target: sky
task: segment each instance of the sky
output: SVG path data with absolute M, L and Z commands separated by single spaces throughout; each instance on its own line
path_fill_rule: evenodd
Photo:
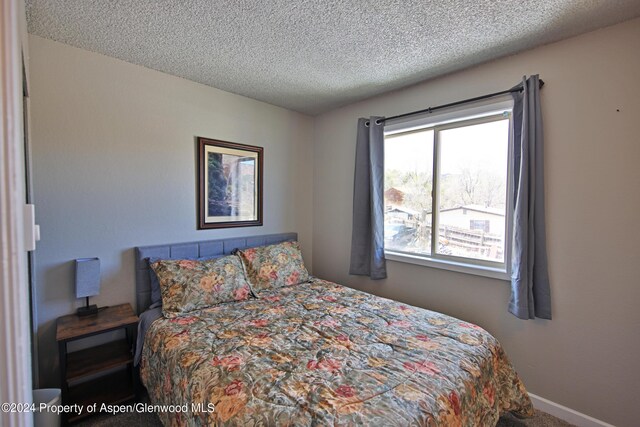
M 507 167 L 507 153 L 509 123 L 508 119 L 441 131 L 440 135 L 441 143 L 441 174 L 459 174 L 464 167 L 472 165 L 506 177 Z M 385 169 L 395 169 L 431 173 L 433 153 L 433 130 L 428 130 L 399 135 L 387 136 L 385 146 Z

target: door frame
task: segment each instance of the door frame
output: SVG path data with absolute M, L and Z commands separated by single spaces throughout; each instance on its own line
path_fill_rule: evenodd
M 24 209 L 26 197 L 24 163 L 23 106 L 23 45 L 26 41 L 26 30 L 24 2 L 17 0 L 0 0 L 0 81 L 2 97 L 0 101 L 0 135 L 2 139 L 0 155 L 0 344 L 3 348 L 0 354 L 0 403 L 32 403 L 32 385 L 29 310 L 29 288 L 27 276 L 28 266 L 24 240 Z M 33 421 L 31 412 L 0 411 L 0 425 L 31 426 Z

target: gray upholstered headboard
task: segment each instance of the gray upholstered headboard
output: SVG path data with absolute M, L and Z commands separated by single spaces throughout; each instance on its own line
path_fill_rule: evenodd
M 297 233 L 285 233 L 231 238 L 223 239 L 189 242 L 137 247 L 135 249 L 136 299 L 136 308 L 139 315 L 151 305 L 151 291 L 147 258 L 152 257 L 168 259 L 194 258 L 229 254 L 236 248 L 241 249 L 278 243 L 286 241 L 297 241 Z

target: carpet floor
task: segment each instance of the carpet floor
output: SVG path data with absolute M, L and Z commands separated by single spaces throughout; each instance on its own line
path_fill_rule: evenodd
M 159 419 L 155 414 L 135 413 L 127 413 L 116 415 L 97 415 L 74 424 L 77 427 L 161 427 L 162 425 Z M 572 425 L 566 422 L 541 411 L 536 411 L 535 416 L 527 419 L 519 419 L 511 415 L 501 417 L 496 427 L 571 427 Z

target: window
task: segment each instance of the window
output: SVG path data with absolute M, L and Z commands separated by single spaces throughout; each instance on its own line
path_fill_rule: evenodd
M 414 119 L 407 123 L 385 126 L 385 173 L 384 188 L 385 210 L 385 250 L 387 258 L 494 277 L 507 278 L 510 242 L 509 224 L 511 219 L 509 189 L 511 125 L 511 103 L 502 103 L 450 113 L 445 116 Z
M 481 230 L 485 233 L 489 233 L 490 229 L 490 221 L 488 220 L 472 220 L 474 219 L 470 220 L 470 224 L 469 228 L 472 230 Z

